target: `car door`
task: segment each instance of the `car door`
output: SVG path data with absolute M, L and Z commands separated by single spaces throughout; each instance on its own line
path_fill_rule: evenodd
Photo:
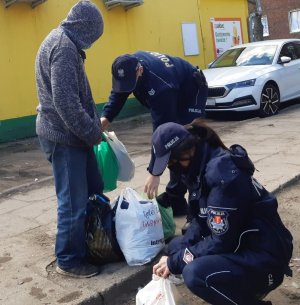
M 296 58 L 295 63 L 295 64 L 297 67 L 298 72 L 295 78 L 295 80 L 298 84 L 296 92 L 296 96 L 294 97 L 300 97 L 300 88 L 299 84 L 300 74 L 300 41 L 294 43 L 295 53 Z
M 279 77 L 278 84 L 280 88 L 281 101 L 289 100 L 295 97 L 299 94 L 299 87 L 300 71 L 299 67 L 300 63 L 300 57 L 297 56 L 296 47 L 294 42 L 290 42 L 283 45 L 277 63 L 281 65 L 281 69 L 279 69 Z M 281 64 L 279 59 L 283 56 L 290 57 L 291 59 L 290 63 Z

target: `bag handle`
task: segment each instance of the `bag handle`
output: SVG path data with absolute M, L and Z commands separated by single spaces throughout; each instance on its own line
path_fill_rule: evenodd
M 126 210 L 130 209 L 134 208 L 134 204 L 130 204 L 130 200 L 127 199 L 129 198 L 127 198 L 129 194 L 130 190 L 131 190 L 133 189 L 126 187 L 128 188 L 126 188 L 122 190 L 118 200 L 118 204 L 117 209 L 120 210 Z M 128 207 L 126 209 L 121 207 L 121 202 L 122 204 L 123 200 L 127 200 L 125 201 L 128 202 Z
M 124 148 L 124 150 L 128 153 L 125 146 L 122 141 L 120 141 L 114 131 L 109 132 L 107 131 L 103 131 L 103 133 L 106 139 L 107 139 L 112 142 L 117 143 Z M 108 140 L 107 142 L 109 143 Z

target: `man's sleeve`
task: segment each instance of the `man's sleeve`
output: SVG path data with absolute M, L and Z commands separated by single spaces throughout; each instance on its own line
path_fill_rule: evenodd
M 64 48 L 55 53 L 51 62 L 51 82 L 53 99 L 54 105 L 59 115 L 66 125 L 71 131 L 75 135 L 90 146 L 91 146 L 97 143 L 101 140 L 101 129 L 99 120 L 90 117 L 90 116 L 82 106 L 80 102 L 79 91 L 78 68 L 79 63 L 78 54 L 71 49 L 67 48 Z
M 110 94 L 108 103 L 106 103 L 103 109 L 101 116 L 107 118 L 111 123 L 115 117 L 119 114 L 124 105 L 127 100 L 127 99 L 130 94 L 131 93 L 119 93 L 112 91 L 111 90 L 111 94 Z

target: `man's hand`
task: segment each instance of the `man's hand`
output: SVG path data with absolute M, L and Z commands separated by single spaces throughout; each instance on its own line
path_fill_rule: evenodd
M 147 195 L 149 199 L 153 199 L 155 195 L 156 198 L 157 197 L 159 184 L 160 184 L 160 177 L 158 176 L 149 175 L 147 179 L 144 188 L 144 193 L 147 193 Z
M 110 122 L 107 118 L 103 117 L 100 118 L 102 129 L 103 131 L 107 130 L 110 124 Z
M 158 276 L 160 277 L 167 278 L 170 274 L 170 273 L 169 269 L 167 265 L 167 261 L 168 257 L 166 256 L 162 256 L 160 260 L 157 264 L 153 266 L 153 273 Z

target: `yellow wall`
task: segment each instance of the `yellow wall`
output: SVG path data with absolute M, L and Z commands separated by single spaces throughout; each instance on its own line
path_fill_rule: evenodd
M 215 59 L 210 19 L 213 18 L 241 18 L 242 29 L 243 33 L 243 42 L 245 43 L 249 42 L 248 35 L 248 1 L 238 0 L 198 0 L 199 6 L 199 13 L 201 21 L 203 43 L 204 49 L 204 59 L 206 66 Z
M 102 0 L 94 0 L 95 4 L 99 7 L 103 14 L 105 25 L 104 34 L 87 53 L 86 67 L 95 100 L 98 104 L 106 101 L 110 90 L 111 82 L 110 66 L 114 58 L 123 53 L 133 52 L 137 50 L 154 50 L 185 58 L 192 63 L 205 68 L 214 57 L 211 31 L 210 26 L 210 17 L 240 17 L 243 23 L 244 40 L 248 38 L 247 29 L 247 0 L 144 0 L 144 4 L 126 11 L 121 7 L 114 8 L 108 11 L 105 7 Z M 38 47 L 47 34 L 63 20 L 69 10 L 77 1 L 73 0 L 49 0 L 33 9 L 27 4 L 22 3 L 13 5 L 6 9 L 0 1 L 0 121 L 27 116 L 35 115 L 37 102 L 34 73 L 34 62 Z M 183 51 L 181 28 L 181 22 L 195 22 L 198 27 L 198 35 L 201 55 L 185 57 Z

